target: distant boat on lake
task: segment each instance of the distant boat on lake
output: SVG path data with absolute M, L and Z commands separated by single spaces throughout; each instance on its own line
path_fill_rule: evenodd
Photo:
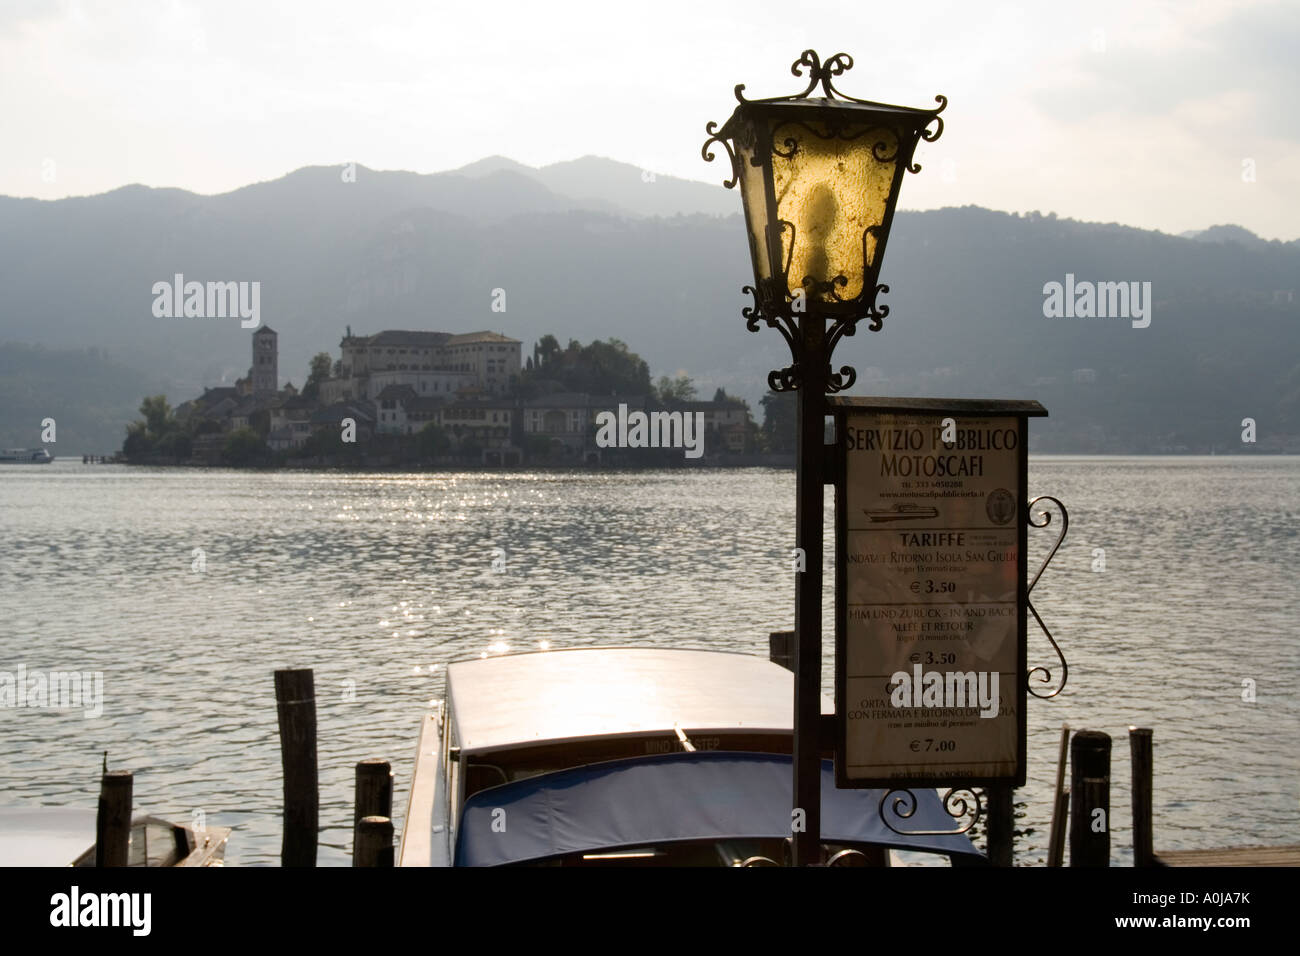
M 5 449 L 0 452 L 0 463 L 11 464 L 50 464 L 55 459 L 43 448 L 39 449 Z

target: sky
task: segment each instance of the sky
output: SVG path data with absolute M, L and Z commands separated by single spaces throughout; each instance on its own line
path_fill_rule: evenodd
M 439 172 L 496 154 L 537 166 L 595 153 L 657 173 L 719 183 L 726 171 L 700 159 L 706 121 L 727 119 L 738 82 L 749 96 L 784 95 L 804 87 L 788 68 L 804 49 L 852 55 L 856 66 L 836 82 L 843 92 L 860 98 L 929 108 L 940 93 L 949 98 L 944 136 L 917 149 L 923 172 L 905 181 L 901 209 L 971 205 L 1179 232 L 1235 222 L 1270 240 L 1300 238 L 1300 2 L 1150 2 L 1142 0 L 1010 4 L 905 2 L 633 2 L 380 0 L 301 2 L 45 2 L 0 2 L 0 194 L 48 199 L 99 193 L 132 183 L 217 194 L 308 166 L 355 162 L 370 168 Z

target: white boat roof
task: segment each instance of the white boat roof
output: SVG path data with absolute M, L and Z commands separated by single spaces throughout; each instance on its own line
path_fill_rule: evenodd
M 34 807 L 30 808 L 0 808 L 0 866 L 68 867 L 96 842 L 97 809 Z
M 791 733 L 793 702 L 793 674 L 773 661 L 747 654 L 696 650 L 616 647 L 560 649 L 458 662 L 448 665 L 447 697 L 462 752 L 483 752 L 571 739 L 587 739 L 612 735 L 641 736 L 670 734 L 679 726 L 686 734 L 729 731 Z M 833 713 L 833 703 L 822 695 L 822 713 Z

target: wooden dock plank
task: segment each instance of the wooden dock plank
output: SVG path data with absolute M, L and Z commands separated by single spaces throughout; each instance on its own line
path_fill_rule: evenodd
M 1300 866 L 1300 844 L 1279 846 L 1252 846 L 1180 851 L 1165 851 L 1155 854 L 1153 862 L 1155 866 L 1178 867 L 1249 867 Z
M 401 839 L 396 862 L 398 867 L 418 867 L 445 866 L 450 864 L 449 834 L 434 819 L 447 813 L 442 803 L 447 799 L 441 764 L 443 735 L 443 722 L 446 718 L 444 701 L 434 703 L 433 713 L 425 717 L 422 725 Z

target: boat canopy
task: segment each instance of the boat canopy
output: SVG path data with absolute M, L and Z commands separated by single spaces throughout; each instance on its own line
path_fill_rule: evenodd
M 668 754 L 611 761 L 538 776 L 480 791 L 466 801 L 453 860 L 457 866 L 490 866 L 533 862 L 576 853 L 590 853 L 684 842 L 787 838 L 791 831 L 791 757 L 775 754 L 710 751 Z M 822 761 L 822 839 L 824 843 L 846 845 L 862 844 L 946 854 L 978 861 L 984 858 L 965 835 L 904 836 L 886 827 L 879 816 L 884 790 L 836 789 L 831 761 Z M 901 829 L 950 831 L 955 825 L 933 789 L 916 789 L 916 812 L 895 824 Z
M 67 867 L 96 842 L 97 811 L 92 809 L 65 807 L 0 808 L 0 865 L 32 867 Z
M 461 752 L 472 754 L 559 741 L 585 740 L 602 736 L 671 734 L 679 727 L 688 734 L 773 732 L 789 735 L 792 727 L 793 674 L 779 665 L 754 655 L 700 650 L 617 647 L 564 649 L 456 662 L 448 665 L 448 699 Z M 833 703 L 823 695 L 822 713 L 833 712 Z

